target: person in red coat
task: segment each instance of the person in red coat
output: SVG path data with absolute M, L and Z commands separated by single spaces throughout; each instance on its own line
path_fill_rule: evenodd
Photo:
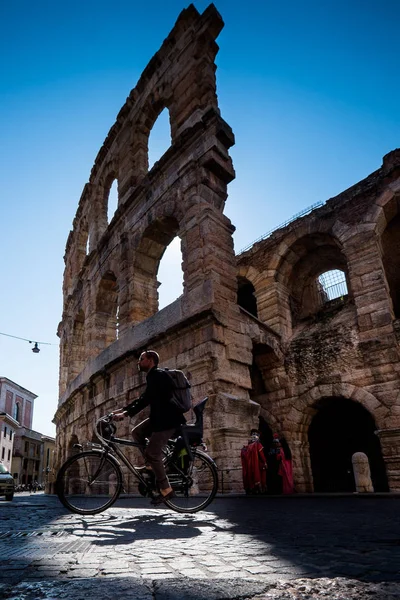
M 291 453 L 285 438 L 279 439 L 278 434 L 274 434 L 273 439 L 273 444 L 275 448 L 276 458 L 279 464 L 278 474 L 281 478 L 282 486 L 282 494 L 292 494 L 294 490 Z
M 260 433 L 257 429 L 252 429 L 247 446 L 243 446 L 241 453 L 243 484 L 246 494 L 254 494 L 266 492 L 266 471 L 267 465 L 262 444 L 260 442 Z

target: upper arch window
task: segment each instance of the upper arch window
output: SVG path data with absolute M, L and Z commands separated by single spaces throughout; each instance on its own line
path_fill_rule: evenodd
M 183 294 L 183 289 L 182 255 L 180 246 L 181 240 L 177 235 L 170 244 L 166 248 L 160 262 L 157 274 L 158 284 L 158 309 L 160 310 L 171 303 Z
M 171 129 L 170 125 L 169 112 L 167 108 L 164 108 L 157 117 L 149 133 L 148 146 L 148 167 L 150 171 L 154 165 L 163 155 L 169 148 L 171 144 Z
M 163 217 L 153 222 L 146 230 L 136 251 L 134 270 L 135 274 L 133 306 L 132 310 L 133 322 L 137 323 L 155 314 L 161 306 L 161 301 L 164 306 L 181 294 L 181 275 L 176 265 L 181 259 L 178 233 L 179 225 L 176 219 L 172 217 Z M 168 296 L 159 298 L 159 291 L 160 283 L 157 277 L 161 277 L 161 285 L 168 281 L 168 288 L 172 289 L 174 297 Z M 177 275 L 176 283 L 171 274 Z M 162 267 L 160 272 L 160 262 L 162 262 Z
M 291 248 L 281 268 L 280 274 L 283 279 L 287 276 L 287 281 L 291 313 L 293 324 L 317 313 L 336 299 L 344 298 L 348 295 L 347 260 L 336 240 L 329 234 L 318 233 L 305 236 L 297 241 Z
M 397 214 L 388 224 L 382 235 L 381 241 L 383 254 L 382 259 L 386 277 L 389 288 L 393 306 L 393 310 L 396 318 L 400 318 L 400 214 Z
M 258 317 L 257 301 L 255 293 L 255 289 L 252 283 L 244 277 L 239 276 L 237 279 L 238 281 L 237 304 L 255 317 Z
M 101 278 L 96 297 L 96 327 L 98 339 L 98 344 L 101 349 L 106 348 L 118 338 L 119 328 L 119 322 L 118 285 L 116 277 L 113 272 L 109 271 Z
M 107 219 L 109 225 L 118 207 L 118 190 L 117 179 L 114 179 L 110 187 L 108 192 L 107 207 Z
M 69 352 L 70 352 L 66 362 L 69 364 L 69 380 L 74 379 L 82 370 L 84 368 L 86 356 L 85 333 L 85 315 L 83 310 L 81 309 L 75 317 L 73 324 L 70 349 Z

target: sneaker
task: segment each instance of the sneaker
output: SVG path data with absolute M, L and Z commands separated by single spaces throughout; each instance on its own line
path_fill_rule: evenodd
M 176 496 L 173 490 L 172 491 L 165 495 L 165 496 L 160 493 L 160 494 L 155 497 L 150 501 L 153 506 L 157 506 L 162 504 L 166 501 Z

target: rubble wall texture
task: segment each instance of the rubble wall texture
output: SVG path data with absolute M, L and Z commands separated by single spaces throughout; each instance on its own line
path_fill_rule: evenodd
M 361 183 L 236 257 L 232 237 L 234 227 L 223 213 L 228 183 L 236 177 L 228 150 L 235 143 L 232 131 L 220 115 L 216 90 L 216 39 L 224 24 L 213 4 L 201 15 L 191 4 L 182 14 L 127 99 L 96 158 L 88 183 L 84 188 L 66 247 L 63 292 L 63 313 L 58 332 L 60 339 L 60 398 L 55 420 L 57 427 L 57 459 L 59 464 L 70 454 L 74 443 L 93 439 L 94 420 L 133 399 L 143 390 L 144 378 L 136 369 L 137 355 L 146 348 L 158 350 L 164 367 L 184 369 L 190 375 L 195 402 L 208 395 L 210 399 L 205 415 L 205 439 L 224 476 L 225 490 L 241 489 L 240 450 L 261 415 L 271 429 L 285 436 L 292 450 L 296 490 L 305 492 L 314 489 L 307 433 L 321 398 L 344 398 L 361 404 L 375 419 L 391 489 L 400 489 L 400 413 L 398 373 L 397 303 L 398 215 L 400 153 L 396 151 L 385 157 L 383 167 Z M 157 271 L 165 249 L 177 235 L 181 240 L 183 280 L 183 295 L 163 310 L 158 310 Z M 345 272 L 349 295 L 323 310 L 318 302 L 318 275 L 333 268 Z M 163 108 L 169 111 L 172 145 L 152 169 L 148 170 L 148 137 Z M 118 187 L 118 208 L 109 224 L 107 218 L 108 196 L 114 180 Z M 256 304 L 257 314 L 238 300 L 238 289 L 245 284 L 255 291 L 250 300 Z M 119 432 L 128 434 L 128 423 L 123 423 Z
M 238 257 L 238 272 L 241 279 L 251 282 L 256 297 L 258 318 L 280 335 L 284 358 L 272 364 L 266 351 L 255 357 L 265 385 L 264 393 L 251 395 L 261 406 L 261 413 L 285 436 L 292 450 L 297 489 L 312 491 L 313 487 L 311 472 L 308 435 L 310 425 L 324 399 L 346 399 L 361 405 L 373 419 L 380 442 L 390 490 L 398 490 L 400 486 L 400 428 L 398 319 L 400 315 L 397 291 L 400 255 L 398 251 L 400 236 L 398 213 L 400 194 L 400 150 L 396 150 L 384 157 L 382 167 L 367 178 L 306 216 L 277 231 Z M 347 295 L 332 301 L 318 301 L 317 276 L 332 270 L 340 270 L 346 278 Z M 336 435 L 340 444 L 340 429 Z

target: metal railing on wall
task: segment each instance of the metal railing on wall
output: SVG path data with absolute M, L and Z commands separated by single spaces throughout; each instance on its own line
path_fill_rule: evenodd
M 313 204 L 307 208 L 296 214 L 286 221 L 270 230 L 258 238 L 250 244 L 239 251 L 238 254 L 245 252 L 251 248 L 255 244 L 269 237 L 273 233 L 278 230 L 285 227 L 297 219 L 301 217 L 305 216 L 311 212 L 315 209 L 320 207 L 325 204 L 322 202 L 318 202 Z

